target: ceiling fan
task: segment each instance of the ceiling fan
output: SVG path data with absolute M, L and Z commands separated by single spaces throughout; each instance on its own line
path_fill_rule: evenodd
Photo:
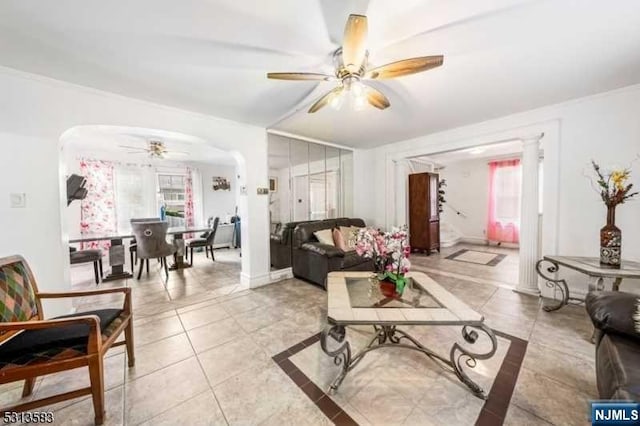
M 343 102 L 346 94 L 350 94 L 356 108 L 364 106 L 365 101 L 377 108 L 383 110 L 390 106 L 390 102 L 384 94 L 370 85 L 363 84 L 363 80 L 379 80 L 393 78 L 425 71 L 443 65 L 443 55 L 418 57 L 406 59 L 369 69 L 368 58 L 369 53 L 366 46 L 368 26 L 366 16 L 351 14 L 346 23 L 342 47 L 334 52 L 335 75 L 319 73 L 295 72 L 282 72 L 268 73 L 267 77 L 271 79 L 290 80 L 339 81 L 339 85 L 317 100 L 309 109 L 308 113 L 314 113 L 328 104 L 338 108 Z
M 162 141 L 150 140 L 147 148 L 136 147 L 132 146 L 125 146 L 121 145 L 118 147 L 132 150 L 127 152 L 129 154 L 137 154 L 146 153 L 152 158 L 156 158 L 163 159 L 167 154 L 188 155 L 188 152 L 178 151 L 171 151 L 167 150 L 167 149 Z

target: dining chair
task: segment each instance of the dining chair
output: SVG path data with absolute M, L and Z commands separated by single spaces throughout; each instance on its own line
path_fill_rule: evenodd
M 190 265 L 193 266 L 193 249 L 196 247 L 205 247 L 206 256 L 208 257 L 209 249 L 211 252 L 212 261 L 215 261 L 214 253 L 213 248 L 213 244 L 218 226 L 219 222 L 219 217 L 216 217 L 213 221 L 213 225 L 206 238 L 199 238 L 187 239 L 185 242 L 185 255 L 189 252 L 189 257 Z
M 158 258 L 164 268 L 166 277 L 168 278 L 168 267 L 166 257 L 176 254 L 176 246 L 167 242 L 166 238 L 168 227 L 168 222 L 164 221 L 157 221 L 155 222 L 132 222 L 132 230 L 137 242 L 137 257 L 141 261 L 138 274 L 137 279 L 141 278 L 143 267 L 146 261 L 147 276 L 149 273 L 149 259 Z
M 98 290 L 57 293 L 40 292 L 28 262 L 20 255 L 0 258 L 0 384 L 25 380 L 21 397 L 26 398 L 32 395 L 37 377 L 73 369 L 88 367 L 90 386 L 34 400 L 28 400 L 10 407 L 0 409 L 1 413 L 30 411 L 37 407 L 46 406 L 86 395 L 91 395 L 95 414 L 95 424 L 100 425 L 104 422 L 105 414 L 104 387 L 104 356 L 111 347 L 126 345 L 129 368 L 135 365 L 132 320 L 131 288 L 121 287 Z M 120 293 L 124 296 L 123 307 L 114 309 L 102 309 L 76 313 L 45 320 L 40 300 L 79 297 Z M 125 340 L 116 342 L 123 331 Z
M 95 280 L 96 285 L 98 285 L 103 276 L 103 266 L 102 259 L 103 255 L 101 250 L 97 249 L 77 250 L 73 247 L 70 247 L 70 265 L 79 264 L 92 262 L 93 264 Z
M 135 237 L 130 240 L 129 249 L 131 265 L 131 270 L 132 274 L 135 273 L 135 266 L 137 263 L 137 242 Z M 152 217 L 150 218 L 134 218 L 130 219 L 130 223 L 141 222 L 150 222 L 161 221 L 161 218 L 157 217 Z

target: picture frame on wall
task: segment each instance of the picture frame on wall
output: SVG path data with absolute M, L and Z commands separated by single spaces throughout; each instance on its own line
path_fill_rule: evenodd
M 214 191 L 223 190 L 231 190 L 231 185 L 229 181 L 224 177 L 220 176 L 216 176 L 212 177 L 212 188 Z
M 277 192 L 278 186 L 278 182 L 277 177 L 269 177 L 269 192 Z

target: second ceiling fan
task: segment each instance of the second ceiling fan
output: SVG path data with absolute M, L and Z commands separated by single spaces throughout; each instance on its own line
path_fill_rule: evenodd
M 343 46 L 334 53 L 335 75 L 319 73 L 297 72 L 282 72 L 268 73 L 267 77 L 271 79 L 290 80 L 338 81 L 339 85 L 316 101 L 309 109 L 308 113 L 314 113 L 328 104 L 340 105 L 349 92 L 357 105 L 366 102 L 379 109 L 383 110 L 390 106 L 390 102 L 384 94 L 370 85 L 363 84 L 362 80 L 380 80 L 393 78 L 425 71 L 443 65 L 443 55 L 417 57 L 398 61 L 370 69 L 368 67 L 368 53 L 366 46 L 368 26 L 366 16 L 350 14 L 346 24 L 343 41 Z

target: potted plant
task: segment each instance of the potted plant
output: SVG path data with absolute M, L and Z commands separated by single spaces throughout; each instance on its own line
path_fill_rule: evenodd
M 395 292 L 399 295 L 403 293 L 406 282 L 405 274 L 408 272 L 411 265 L 409 260 L 410 250 L 406 225 L 399 228 L 394 228 L 389 232 L 385 232 L 372 228 L 363 228 L 358 231 L 356 237 L 356 251 L 359 255 L 373 260 L 375 267 L 375 277 L 380 283 L 389 282 L 395 286 Z

